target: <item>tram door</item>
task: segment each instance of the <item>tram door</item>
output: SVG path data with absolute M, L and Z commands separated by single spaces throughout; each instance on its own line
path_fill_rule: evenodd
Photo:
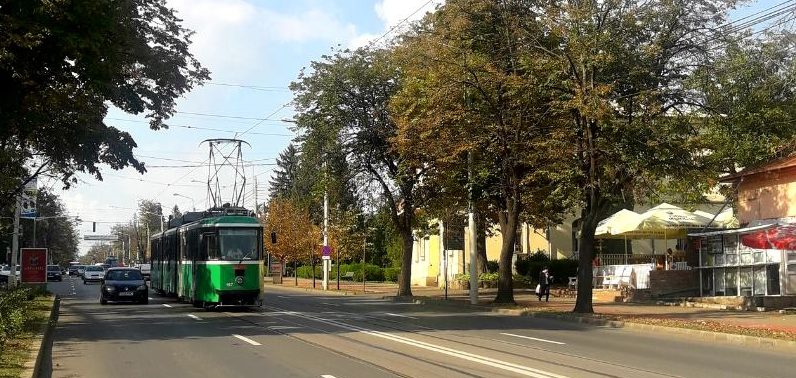
M 796 251 L 785 251 L 785 294 L 792 295 L 796 295 Z
M 186 251 L 186 236 L 184 230 L 180 230 L 178 237 L 179 239 L 177 259 L 177 297 L 181 298 L 185 296 L 184 287 L 184 278 L 183 267 L 185 259 Z

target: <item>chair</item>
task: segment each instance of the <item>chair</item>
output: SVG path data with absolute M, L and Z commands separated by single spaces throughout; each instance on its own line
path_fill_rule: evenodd
M 575 290 L 577 289 L 577 285 L 578 277 L 576 276 L 572 277 L 568 277 L 568 288 Z

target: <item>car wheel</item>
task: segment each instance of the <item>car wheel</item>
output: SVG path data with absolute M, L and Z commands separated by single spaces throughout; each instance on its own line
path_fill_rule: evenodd
M 103 298 L 100 298 L 100 303 L 101 305 L 105 305 L 107 304 L 107 300 Z

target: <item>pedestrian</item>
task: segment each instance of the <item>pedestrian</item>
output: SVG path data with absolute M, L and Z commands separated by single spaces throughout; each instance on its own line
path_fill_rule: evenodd
M 550 287 L 551 282 L 552 284 L 553 277 L 550 273 L 548 268 L 546 265 L 540 273 L 539 278 L 539 283 L 538 285 L 539 289 L 537 293 L 540 302 L 543 296 L 545 297 L 545 301 L 549 303 Z

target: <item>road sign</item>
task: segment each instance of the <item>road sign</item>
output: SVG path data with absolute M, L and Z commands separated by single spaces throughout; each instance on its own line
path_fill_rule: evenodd
M 332 248 L 329 246 L 323 246 L 322 249 L 322 259 L 325 260 L 330 260 L 331 258 Z
M 26 283 L 46 283 L 47 273 L 47 254 L 48 250 L 45 248 L 21 248 L 21 282 Z
M 114 241 L 119 240 L 119 237 L 115 235 L 84 235 L 84 240 L 93 241 Z

